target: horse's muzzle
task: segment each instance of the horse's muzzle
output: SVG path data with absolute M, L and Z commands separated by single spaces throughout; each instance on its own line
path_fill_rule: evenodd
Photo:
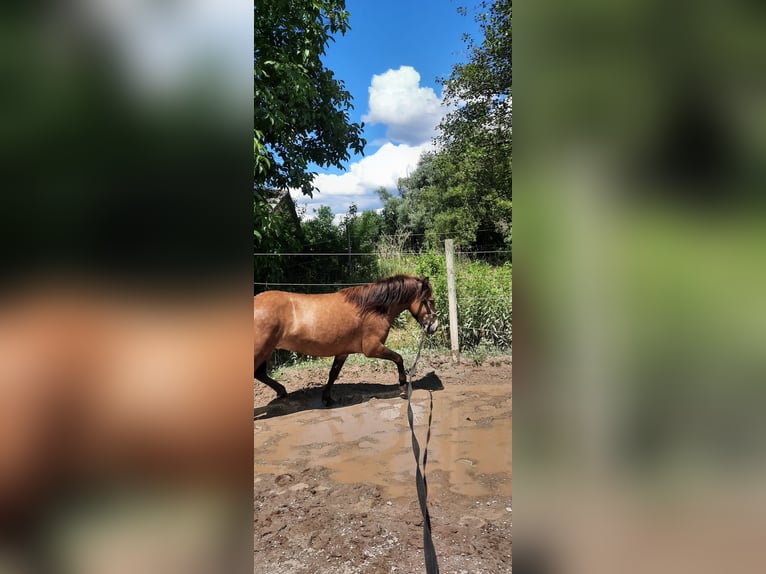
M 424 331 L 429 335 L 433 335 L 437 331 L 439 324 L 438 319 L 434 319 L 426 322 L 423 326 Z

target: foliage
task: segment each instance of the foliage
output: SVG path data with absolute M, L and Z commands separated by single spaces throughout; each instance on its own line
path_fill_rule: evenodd
M 265 193 L 256 188 L 254 192 L 254 230 L 254 253 L 269 253 L 292 252 L 300 251 L 303 245 L 301 232 L 297 215 L 294 211 L 294 205 L 288 195 L 280 199 L 278 193 L 276 198 L 271 198 L 278 204 L 274 207 L 270 204 Z M 275 282 L 286 281 L 287 271 L 277 257 L 256 257 L 254 261 L 254 276 L 256 281 L 262 281 L 267 280 Z
M 352 244 L 357 246 L 358 252 L 375 253 L 378 242 L 384 230 L 384 221 L 382 215 L 372 211 L 364 211 L 350 223 L 352 236 Z
M 334 214 L 329 206 L 322 206 L 317 210 L 315 218 L 303 222 L 302 226 L 306 243 L 306 253 L 316 252 L 339 253 L 344 251 L 346 246 L 343 243 L 340 230 L 333 222 L 334 218 Z
M 256 253 L 300 252 L 304 246 L 296 235 L 296 224 L 270 206 L 266 196 L 269 191 L 297 188 L 311 196 L 313 175 L 309 169 L 311 163 L 321 166 L 341 166 L 349 157 L 349 149 L 361 154 L 365 141 L 361 137 L 362 125 L 350 122 L 348 111 L 352 108 L 351 95 L 322 62 L 326 47 L 336 33 L 344 34 L 348 29 L 349 16 L 343 0 L 262 0 L 257 3 L 254 12 L 254 245 Z M 291 274 L 276 257 L 256 259 L 255 276 L 273 281 L 283 281 Z
M 461 349 L 493 348 L 498 349 L 507 349 L 512 347 L 512 265 L 508 263 L 498 266 L 493 266 L 481 261 L 473 261 L 457 256 L 455 263 L 459 342 Z M 401 273 L 421 274 L 429 277 L 434 290 L 434 297 L 440 322 L 444 327 L 444 335 L 437 339 L 438 345 L 449 347 L 449 330 L 446 261 L 444 253 L 430 251 L 419 255 L 391 257 L 380 260 L 379 266 L 386 274 Z
M 264 193 L 256 189 L 254 193 L 254 241 L 256 252 L 271 252 L 281 250 L 291 251 L 299 248 L 301 243 L 295 232 L 295 227 L 289 215 L 280 210 L 274 209 L 269 204 Z
M 398 233 L 405 234 L 411 238 L 423 236 L 426 226 L 426 216 L 425 209 L 420 200 L 417 187 L 412 192 L 407 188 L 402 186 L 402 179 L 397 194 L 393 194 L 384 188 L 379 188 L 377 192 L 383 204 L 382 215 L 383 221 L 383 230 L 387 235 L 392 236 Z M 418 250 L 420 245 L 416 244 L 413 248 Z
M 455 109 L 440 122 L 438 142 L 440 146 L 439 167 L 444 176 L 442 188 L 445 192 L 445 200 L 454 208 L 435 221 L 436 231 L 446 230 L 462 220 L 462 236 L 469 234 L 471 228 L 488 230 L 484 240 L 477 232 L 477 243 L 502 243 L 509 247 L 511 242 L 512 192 L 512 0 L 497 0 L 481 3 L 481 10 L 477 17 L 484 36 L 480 45 L 467 36 L 470 55 L 468 63 L 455 65 L 450 76 L 444 82 L 444 101 Z
M 350 122 L 348 111 L 352 108 L 351 95 L 322 61 L 327 46 L 335 34 L 344 34 L 349 28 L 349 17 L 344 0 L 260 0 L 254 10 L 254 175 L 256 188 L 271 189 L 299 188 L 306 194 L 311 195 L 313 174 L 309 169 L 309 164 L 342 167 L 342 162 L 349 159 L 349 149 L 362 154 L 365 141 L 361 137 L 362 125 Z
M 458 302 L 458 313 L 460 329 L 460 343 L 462 348 L 472 348 L 488 345 L 499 348 L 510 348 L 512 344 L 512 265 L 508 263 L 498 267 L 492 267 L 482 262 L 472 262 L 462 266 L 457 280 Z
M 471 56 L 467 63 L 455 65 L 450 76 L 443 81 L 445 102 L 453 109 L 440 123 L 436 151 L 423 154 L 415 171 L 399 181 L 399 194 L 395 195 L 385 190 L 377 192 L 384 204 L 383 215 L 387 232 L 406 230 L 414 234 L 423 234 L 428 248 L 437 248 L 446 236 L 454 238 L 457 246 L 463 248 L 510 249 L 512 244 L 512 108 L 511 104 L 512 74 L 511 52 L 512 42 L 511 0 L 480 3 L 482 10 L 477 17 L 484 35 L 482 43 L 477 45 L 471 38 L 466 38 Z
M 281 237 L 272 227 L 266 227 L 260 232 L 264 238 L 273 240 L 272 245 L 278 247 L 272 253 L 289 252 L 298 255 L 272 256 L 267 257 L 255 255 L 256 276 L 262 281 L 328 284 L 328 290 L 334 290 L 333 284 L 373 281 L 380 276 L 375 249 L 383 227 L 383 217 L 372 210 L 359 214 L 353 204 L 339 225 L 335 223 L 335 216 L 329 206 L 320 207 L 313 218 L 300 222 L 300 238 L 292 231 L 288 238 Z M 285 219 L 277 215 L 270 219 L 285 226 Z M 269 231 L 272 235 L 266 236 Z
M 512 0 L 481 1 L 481 12 L 476 16 L 484 36 L 482 43 L 478 46 L 472 38 L 466 36 L 470 57 L 468 63 L 459 63 L 454 66 L 450 76 L 444 82 L 444 102 L 456 108 L 440 124 L 440 140 L 447 145 L 474 142 L 486 146 L 491 140 L 504 147 L 509 142 L 512 123 Z
M 347 249 L 341 229 L 333 223 L 334 215 L 329 206 L 321 206 L 317 212 L 315 218 L 302 222 L 302 228 L 306 242 L 302 251 L 306 253 L 343 253 Z M 293 272 L 301 276 L 295 279 L 297 282 L 330 284 L 343 281 L 346 275 L 347 267 L 346 257 L 339 255 L 334 257 L 320 256 L 312 256 L 295 258 L 291 261 Z
M 481 345 L 499 348 L 510 348 L 512 344 L 512 267 L 510 263 L 495 267 L 480 261 L 461 260 L 458 256 L 456 263 L 456 293 L 458 316 L 459 345 L 464 349 L 474 349 Z M 416 257 L 415 271 L 431 278 L 440 319 L 448 333 L 448 308 L 446 262 L 444 254 L 435 251 Z

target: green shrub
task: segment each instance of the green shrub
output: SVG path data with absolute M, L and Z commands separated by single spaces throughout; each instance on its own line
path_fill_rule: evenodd
M 494 267 L 482 262 L 459 262 L 456 267 L 456 285 L 460 348 L 472 349 L 481 345 L 504 349 L 512 348 L 512 268 L 511 264 Z
M 461 349 L 475 349 L 479 346 L 504 350 L 512 348 L 512 265 L 508 263 L 496 267 L 481 261 L 472 261 L 456 255 L 455 265 L 459 342 Z M 378 267 L 384 276 L 400 273 L 424 275 L 428 277 L 434 290 L 435 302 L 440 322 L 444 327 L 444 335 L 434 337 L 432 345 L 449 347 L 449 328 L 446 259 L 443 253 L 432 251 L 417 255 L 400 255 L 391 250 L 380 253 Z M 400 329 L 404 326 L 406 317 L 403 313 L 393 326 Z

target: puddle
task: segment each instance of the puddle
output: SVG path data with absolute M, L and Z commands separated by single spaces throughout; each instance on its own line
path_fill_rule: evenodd
M 388 497 L 411 496 L 414 486 L 415 465 L 406 415 L 406 401 L 397 398 L 370 401 L 341 408 L 308 410 L 257 421 L 255 459 L 255 474 L 272 473 L 279 475 L 290 472 L 292 461 L 305 460 L 308 466 L 323 466 L 329 469 L 334 480 L 343 483 L 364 483 L 379 486 Z M 511 402 L 508 385 L 472 385 L 470 396 L 460 392 L 464 387 L 434 392 L 434 417 L 428 455 L 429 487 L 438 486 L 466 496 L 511 495 L 512 438 Z M 417 390 L 412 397 L 417 436 L 422 449 L 426 434 L 428 393 Z

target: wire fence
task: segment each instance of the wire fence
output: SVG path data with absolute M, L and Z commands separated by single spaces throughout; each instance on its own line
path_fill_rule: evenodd
M 253 282 L 255 293 L 267 290 L 275 289 L 306 293 L 323 293 L 335 291 L 348 287 L 366 285 L 380 277 L 370 277 L 365 280 L 357 281 L 338 281 L 334 280 L 321 282 L 303 281 L 261 280 Z M 289 266 L 300 274 L 301 269 L 305 267 L 300 261 L 296 262 L 295 258 L 303 258 L 326 257 L 343 258 L 370 257 L 385 260 L 395 260 L 401 258 L 424 256 L 422 252 L 404 251 L 389 254 L 348 252 L 318 253 L 301 253 L 295 252 L 273 253 L 254 253 L 255 257 L 271 258 L 276 257 L 293 259 Z M 455 255 L 462 256 L 498 254 L 511 254 L 511 250 L 483 250 L 481 251 L 456 251 Z M 460 296 L 461 302 L 468 301 L 488 301 L 497 300 L 498 295 L 485 296 L 479 295 L 464 296 Z M 455 277 L 459 281 L 469 281 L 478 277 L 475 273 L 458 270 Z M 510 296 L 510 290 L 507 295 Z
M 340 251 L 336 252 L 301 252 L 255 253 L 254 294 L 269 289 L 277 289 L 309 293 L 324 293 L 352 286 L 367 284 L 380 278 L 400 272 L 412 272 L 424 258 L 444 257 L 443 252 L 423 252 L 405 250 L 401 251 L 379 252 Z M 455 255 L 458 262 L 471 262 L 486 263 L 492 267 L 510 263 L 512 254 L 510 249 L 459 250 Z M 466 269 L 458 269 L 458 274 L 464 280 Z
M 372 257 L 393 258 L 407 256 L 419 256 L 424 254 L 424 252 L 410 251 L 401 251 L 390 254 L 384 254 L 373 252 L 335 252 L 331 253 L 311 252 L 258 253 L 253 254 L 257 257 L 320 257 L 324 256 L 341 257 L 346 257 L 351 256 L 355 257 L 362 256 Z M 478 250 L 476 251 L 455 251 L 455 255 L 511 254 L 512 250 Z
M 401 272 L 428 275 L 434 288 L 437 310 L 447 330 L 447 299 L 446 262 L 444 253 L 430 251 L 423 253 L 406 250 L 383 253 L 335 252 L 301 253 L 295 252 L 273 253 L 255 253 L 256 273 L 254 279 L 254 293 L 273 290 L 310 294 L 332 293 L 345 288 L 368 284 L 384 276 Z M 456 297 L 461 347 L 475 347 L 488 343 L 497 348 L 510 348 L 512 339 L 511 327 L 512 301 L 511 268 L 505 265 L 510 262 L 511 250 L 487 249 L 483 250 L 456 252 Z M 434 337 L 429 346 L 449 346 L 445 330 L 440 337 Z M 394 325 L 400 328 L 405 326 L 407 317 L 399 317 Z

